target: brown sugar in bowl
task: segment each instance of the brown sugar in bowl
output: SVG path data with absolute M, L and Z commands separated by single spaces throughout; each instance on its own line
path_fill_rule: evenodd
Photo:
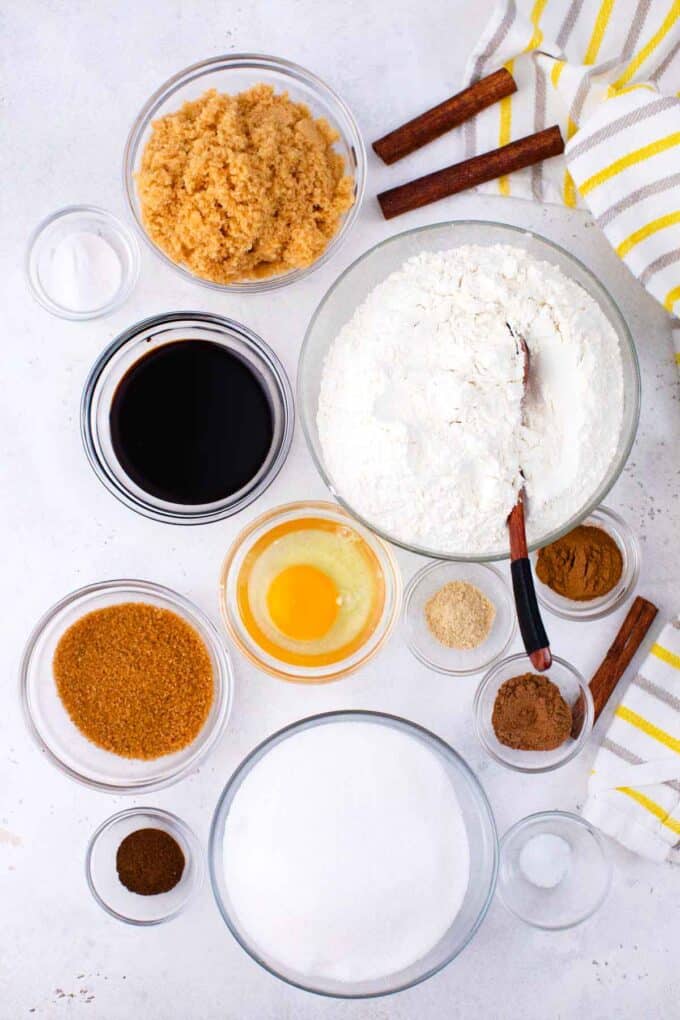
M 363 140 L 354 116 L 341 98 L 325 83 L 309 71 L 289 61 L 270 56 L 254 54 L 229 54 L 202 61 L 183 70 L 164 83 L 146 102 L 132 126 L 124 152 L 124 177 L 127 202 L 142 237 L 152 250 L 177 272 L 186 278 L 216 290 L 259 291 L 274 289 L 303 278 L 327 261 L 337 250 L 356 220 L 364 193 L 366 178 L 366 155 Z M 306 244 L 301 258 L 291 257 L 290 264 L 300 263 L 299 268 L 291 268 L 260 278 L 232 279 L 217 283 L 212 272 L 213 279 L 207 279 L 176 260 L 177 250 L 172 258 L 160 243 L 162 236 L 151 237 L 146 227 L 142 201 L 137 185 L 137 176 L 141 168 L 143 154 L 151 135 L 153 123 L 178 112 L 186 101 L 194 101 L 211 90 L 223 95 L 235 97 L 257 86 L 272 87 L 277 95 L 287 94 L 291 102 L 308 107 L 312 120 L 324 122 L 333 136 L 338 135 L 332 149 L 344 163 L 344 176 L 352 181 L 349 209 L 340 215 L 338 227 L 318 255 L 307 265 L 302 265 L 312 249 Z
M 50 760 L 74 779 L 101 790 L 138 793 L 169 785 L 196 768 L 224 731 L 231 704 L 233 680 L 230 658 L 214 626 L 195 605 L 174 591 L 146 581 L 118 580 L 91 585 L 66 596 L 42 617 L 28 640 L 21 666 L 22 697 L 29 729 Z M 66 705 L 58 690 L 60 669 L 54 670 L 55 652 L 71 627 L 91 614 L 132 603 L 144 603 L 150 611 L 150 618 L 176 622 L 169 631 L 178 642 L 180 669 L 165 676 L 168 711 L 159 710 L 159 726 L 143 728 L 130 716 L 151 710 L 155 701 L 152 686 L 135 692 L 135 697 L 122 698 L 120 712 L 128 714 L 126 725 L 105 725 L 100 715 L 87 715 L 93 704 L 81 701 L 86 689 L 76 683 L 70 687 Z M 188 701 L 172 683 L 180 681 L 199 664 Z M 147 649 L 148 664 L 163 662 L 158 649 Z M 141 667 L 132 661 L 140 650 L 129 649 L 131 676 Z M 126 660 L 124 650 L 118 649 L 119 665 Z
M 174 611 L 141 602 L 125 602 L 91 611 L 79 618 L 62 634 L 54 654 L 53 669 L 59 696 L 70 717 L 83 735 L 102 748 L 124 757 L 151 760 L 183 749 L 196 738 L 208 716 L 214 695 L 213 669 L 207 649 L 196 630 Z

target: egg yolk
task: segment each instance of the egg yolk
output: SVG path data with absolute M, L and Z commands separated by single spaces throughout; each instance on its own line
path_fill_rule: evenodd
M 279 573 L 270 584 L 266 597 L 267 607 L 272 623 L 287 637 L 300 641 L 312 641 L 323 637 L 334 623 L 339 610 L 339 592 L 332 579 L 316 567 L 306 564 L 296 564 L 288 567 Z

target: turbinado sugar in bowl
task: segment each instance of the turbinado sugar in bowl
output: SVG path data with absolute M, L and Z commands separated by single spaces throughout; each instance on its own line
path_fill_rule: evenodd
M 445 935 L 461 908 L 469 882 L 470 854 L 464 818 L 448 773 L 434 752 L 411 735 L 377 722 L 332 722 L 294 733 L 272 747 L 251 769 L 236 792 L 227 818 L 223 848 L 224 882 L 234 918 L 253 947 L 276 967 L 305 976 L 347 982 L 367 981 L 394 974 L 425 956 Z

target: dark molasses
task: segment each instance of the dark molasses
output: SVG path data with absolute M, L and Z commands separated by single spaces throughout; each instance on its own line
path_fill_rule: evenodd
M 111 438 L 115 454 L 124 471 L 142 490 L 163 501 L 186 505 L 198 505 L 223 500 L 244 488 L 258 474 L 271 449 L 274 429 L 271 405 L 262 384 L 252 368 L 234 352 L 213 341 L 187 339 L 166 344 L 149 352 L 129 369 L 116 388 L 110 411 Z

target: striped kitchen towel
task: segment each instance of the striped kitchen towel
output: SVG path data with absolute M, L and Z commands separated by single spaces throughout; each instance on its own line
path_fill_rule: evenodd
M 649 653 L 640 672 L 631 682 L 598 749 L 588 787 L 588 796 L 582 812 L 589 821 L 628 848 L 650 859 L 680 863 L 680 623 L 665 626 Z
M 464 125 L 466 154 L 473 156 L 558 123 L 567 142 L 565 155 L 482 186 L 484 191 L 588 208 L 618 254 L 649 291 L 676 317 L 680 314 L 680 0 L 501 0 L 466 69 L 466 84 L 506 65 L 517 81 L 518 92 L 486 110 Z M 673 333 L 680 362 L 680 329 Z

